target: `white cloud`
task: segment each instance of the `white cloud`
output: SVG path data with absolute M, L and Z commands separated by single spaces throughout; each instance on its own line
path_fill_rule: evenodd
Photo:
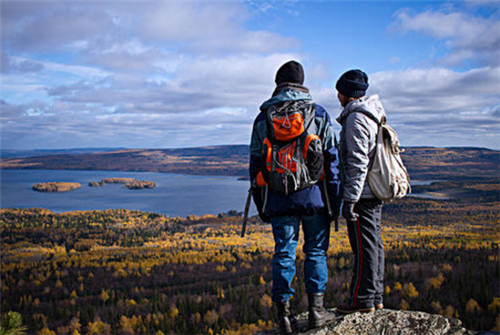
M 439 67 L 427 69 L 411 69 L 396 71 L 383 71 L 369 74 L 370 87 L 366 94 L 379 94 L 388 116 L 389 124 L 395 128 L 399 135 L 401 142 L 404 146 L 417 146 L 421 145 L 436 146 L 480 146 L 498 149 L 500 141 L 500 67 L 489 67 L 473 69 L 463 72 L 459 72 Z M 341 108 L 336 96 L 337 92 L 331 87 L 312 87 L 313 97 L 318 103 L 327 109 L 337 132 L 341 129 L 335 120 L 339 115 Z
M 269 97 L 274 87 L 274 76 L 278 66 L 291 59 L 300 59 L 300 55 L 278 53 L 269 55 L 257 55 L 253 54 L 231 55 L 224 57 L 214 57 L 200 56 L 196 58 L 177 59 L 176 70 L 161 80 L 154 77 L 151 79 L 139 74 L 129 74 L 117 73 L 99 81 L 82 81 L 68 85 L 60 85 L 52 88 L 48 91 L 51 96 L 63 101 L 86 103 L 98 103 L 104 106 L 116 106 L 121 112 L 132 113 L 156 113 L 169 114 L 190 113 L 202 110 L 223 107 L 253 107 L 257 110 L 259 102 Z
M 473 69 L 463 72 L 454 71 L 446 68 L 437 67 L 428 69 L 410 69 L 402 71 L 381 72 L 372 74 L 370 79 L 372 87 L 382 94 L 389 92 L 394 96 L 409 96 L 410 98 L 427 96 L 446 99 L 447 96 L 465 96 L 463 97 L 476 96 L 483 98 L 486 96 L 498 96 L 498 86 L 500 82 L 500 67 L 489 67 Z
M 85 45 L 90 40 L 101 40 L 109 37 L 106 33 L 112 31 L 115 26 L 110 17 L 97 6 L 92 7 L 70 2 L 46 2 L 42 8 L 38 2 L 36 7 L 41 11 L 35 11 L 31 8 L 17 5 L 14 1 L 2 2 L 2 21 L 13 10 L 19 18 L 18 21 L 8 23 L 7 29 L 2 36 L 3 42 L 9 47 L 15 50 L 44 52 L 49 53 L 65 50 L 72 45 Z
M 248 143 L 252 124 L 260 103 L 269 97 L 274 87 L 274 76 L 279 66 L 290 59 L 301 61 L 306 66 L 306 84 L 310 86 L 313 98 L 329 110 L 333 119 L 340 109 L 333 86 L 335 80 L 328 78 L 331 69 L 321 64 L 307 64 L 308 56 L 299 51 L 299 40 L 270 31 L 246 29 L 251 16 L 277 10 L 266 5 L 275 3 L 189 1 L 185 2 L 34 2 L 36 10 L 13 1 L 2 2 L 2 51 L 2 65 L 7 64 L 11 71 L 2 77 L 2 141 L 11 145 L 31 147 L 35 144 L 41 147 L 80 146 L 177 147 L 232 143 Z M 487 146 L 480 136 L 490 137 L 498 131 L 500 67 L 492 59 L 498 50 L 483 43 L 498 42 L 498 33 L 489 30 L 494 21 L 463 14 L 427 11 L 419 14 L 404 11 L 397 14 L 396 21 L 402 31 L 426 34 L 445 41 L 451 50 L 441 62 L 460 62 L 467 59 L 477 59 L 488 65 L 463 72 L 452 71 L 439 64 L 430 69 L 409 69 L 401 71 L 382 71 L 370 75 L 371 92 L 380 94 L 390 116 L 405 144 L 443 145 L 450 142 L 479 137 L 474 143 Z M 330 87 L 321 86 L 324 81 L 331 82 Z
M 66 2 L 46 2 L 34 12 L 28 6 L 2 2 L 2 28 L 9 25 L 1 41 L 6 47 L 6 55 L 17 62 L 33 60 L 42 53 L 58 55 L 60 61 L 40 61 L 42 68 L 37 75 L 11 75 L 6 78 L 11 94 L 5 96 L 8 119 L 3 120 L 10 125 L 1 135 L 14 143 L 14 135 L 25 129 L 37 129 L 36 137 L 45 136 L 47 143 L 66 143 L 68 136 L 73 141 L 79 139 L 84 143 L 99 138 L 112 146 L 113 141 L 123 141 L 127 138 L 146 138 L 171 146 L 207 144 L 210 138 L 220 143 L 239 138 L 239 142 L 247 142 L 252 121 L 260 103 L 269 96 L 274 86 L 274 75 L 279 65 L 292 58 L 301 59 L 300 55 L 283 51 L 298 44 L 297 40 L 267 31 L 252 31 L 243 27 L 250 16 L 241 2 L 168 2 L 90 2 L 86 3 Z M 35 110 L 28 97 L 35 89 L 38 97 L 46 100 L 42 110 L 38 102 Z M 35 135 L 26 133 L 23 142 L 33 141 Z M 7 13 L 13 16 L 15 20 L 3 17 Z M 28 81 L 31 86 L 21 86 Z M 193 134 L 203 135 L 193 139 Z M 164 135 L 168 140 L 159 141 Z M 219 127 L 231 123 L 231 127 Z
M 396 15 L 396 20 L 392 27 L 404 32 L 412 31 L 440 39 L 446 41 L 446 46 L 450 49 L 450 53 L 446 55 L 442 61 L 446 64 L 455 65 L 466 60 L 478 60 L 483 64 L 496 65 L 500 65 L 500 20 L 495 16 L 488 18 L 476 16 L 462 12 L 452 11 L 428 11 L 417 13 L 411 10 L 406 9 L 399 11 Z
M 241 2 L 225 2 L 221 3 L 207 2 L 190 2 L 186 3 L 164 2 L 148 8 L 140 20 L 142 24 L 138 26 L 144 36 L 157 41 L 170 42 L 189 42 L 187 49 L 209 52 L 213 51 L 220 52 L 255 52 L 262 53 L 275 51 L 298 46 L 298 41 L 293 38 L 286 37 L 267 31 L 250 31 L 243 28 L 244 23 L 250 16 Z
M 223 52 L 270 52 L 297 47 L 299 43 L 295 38 L 287 37 L 267 31 L 254 31 L 243 28 L 250 16 L 242 2 L 214 2 L 198 1 L 176 2 L 169 1 L 155 2 L 89 2 L 85 3 L 69 1 L 65 2 L 44 2 L 45 6 L 37 5 L 38 11 L 34 12 L 29 6 L 19 5 L 13 1 L 2 2 L 2 23 L 4 43 L 13 50 L 47 52 L 72 50 L 76 52 L 86 51 L 95 54 L 125 52 L 132 54 L 141 54 L 154 47 L 160 49 L 167 45 L 184 51 Z M 11 14 L 15 19 L 6 16 Z
M 428 145 L 439 142 L 449 145 L 464 145 L 474 137 L 484 133 L 499 137 L 500 125 L 496 112 L 500 103 L 500 97 L 498 89 L 500 85 L 500 67 L 474 69 L 464 72 L 457 72 L 442 68 L 420 69 L 373 73 L 370 78 L 371 86 L 369 90 L 370 94 L 378 93 L 383 101 L 387 111 L 389 120 L 393 123 L 402 135 L 402 138 L 415 145 L 419 142 Z M 491 140 L 475 139 L 474 141 L 488 147 L 492 146 Z M 435 134 L 426 138 L 427 133 Z M 456 144 L 450 143 L 454 141 L 461 141 Z
M 59 72 L 76 76 L 82 78 L 103 77 L 109 75 L 106 71 L 102 71 L 102 70 L 87 66 L 73 65 L 52 62 L 44 61 L 46 62 L 41 62 L 47 71 Z

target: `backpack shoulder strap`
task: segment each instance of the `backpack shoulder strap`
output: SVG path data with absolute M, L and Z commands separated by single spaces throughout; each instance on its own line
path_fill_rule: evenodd
M 364 115 L 376 123 L 379 127 L 385 124 L 386 124 L 386 118 L 387 117 L 383 116 L 381 121 L 380 121 L 372 114 L 368 112 L 361 110 L 356 110 L 351 113 L 360 113 Z
M 309 115 L 309 119 L 306 119 L 307 124 L 304 126 L 307 133 L 312 134 L 319 135 L 317 127 L 315 122 L 316 114 L 315 116 L 316 110 L 316 105 L 313 101 L 309 101 L 304 104 L 306 104 L 308 109 L 307 112 Z

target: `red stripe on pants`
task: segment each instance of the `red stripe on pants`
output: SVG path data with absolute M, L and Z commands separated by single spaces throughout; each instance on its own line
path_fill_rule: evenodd
M 359 217 L 356 221 L 358 240 L 358 251 L 359 255 L 358 274 L 357 283 L 353 298 L 353 307 L 356 307 L 356 302 L 359 289 L 361 281 L 362 270 L 363 260 L 362 245 L 361 234 L 360 230 Z

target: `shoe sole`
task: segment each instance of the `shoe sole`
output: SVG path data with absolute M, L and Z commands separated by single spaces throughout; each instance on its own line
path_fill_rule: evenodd
M 332 322 L 336 320 L 336 318 L 335 317 L 331 317 L 328 319 L 324 319 L 324 320 L 319 322 L 316 320 L 308 320 L 309 328 L 310 329 L 319 328 L 323 327 Z
M 369 308 L 362 308 L 351 310 L 345 310 L 337 308 L 337 312 L 341 313 L 342 314 L 352 314 L 357 312 L 364 313 L 373 313 L 375 310 L 375 308 L 373 307 Z
M 384 309 L 384 305 L 382 304 L 378 304 L 380 305 L 375 305 L 375 309 L 377 310 Z

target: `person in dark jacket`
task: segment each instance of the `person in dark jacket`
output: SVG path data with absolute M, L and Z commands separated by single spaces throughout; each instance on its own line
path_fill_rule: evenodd
M 362 70 L 350 70 L 343 74 L 336 83 L 337 95 L 343 109 L 337 120 L 342 126 L 340 136 L 339 149 L 344 175 L 343 209 L 342 213 L 347 222 L 348 233 L 351 247 L 355 256 L 354 271 L 350 287 L 350 299 L 348 303 L 336 307 L 339 313 L 348 314 L 356 312 L 372 312 L 383 307 L 384 250 L 381 235 L 381 217 L 383 203 L 373 194 L 368 183 L 367 174 L 375 155 L 376 140 L 378 129 L 378 125 L 386 116 L 384 109 L 377 95 L 365 96 L 368 86 L 368 76 Z
M 306 291 L 308 295 L 309 307 L 309 327 L 320 327 L 335 317 L 324 308 L 323 302 L 328 276 L 326 253 L 329 246 L 330 222 L 338 217 L 341 205 L 341 186 L 338 154 L 335 145 L 335 136 L 329 116 L 325 109 L 313 102 L 308 90 L 304 85 L 304 73 L 301 64 L 295 61 L 290 61 L 281 66 L 276 75 L 276 87 L 271 98 L 261 105 L 259 114 L 256 118 L 253 127 L 250 149 L 250 176 L 252 185 L 256 188 L 254 192 L 254 201 L 263 220 L 271 223 L 275 242 L 275 251 L 273 257 L 273 276 L 272 299 L 278 309 L 278 322 L 282 333 L 292 333 L 289 300 L 295 292 L 291 285 L 295 272 L 296 247 L 298 243 L 300 222 L 304 233 L 304 243 L 303 250 L 306 257 L 304 266 Z M 315 129 L 321 141 L 324 158 L 324 180 L 307 188 L 288 194 L 276 191 L 267 185 L 265 178 L 266 160 L 266 149 L 264 143 L 267 133 L 267 110 L 273 106 L 280 106 L 291 101 L 303 101 L 313 104 Z M 331 208 L 330 214 L 327 209 L 327 203 Z

